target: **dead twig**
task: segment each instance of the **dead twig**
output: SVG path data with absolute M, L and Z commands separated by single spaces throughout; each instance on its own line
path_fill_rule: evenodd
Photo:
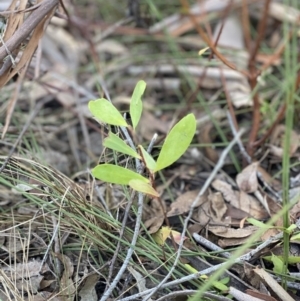
M 52 10 L 58 5 L 59 0 L 44 0 L 39 7 L 31 13 L 21 26 L 13 35 L 10 39 L 6 41 L 6 46 L 0 47 L 0 62 L 9 54 L 6 49 L 11 52 L 12 52 L 22 43 L 44 18 Z
M 201 37 L 207 45 L 211 48 L 213 52 L 220 60 L 222 62 L 228 67 L 233 70 L 237 70 L 236 66 L 230 62 L 217 50 L 213 41 L 209 38 L 200 25 L 198 25 L 197 21 L 194 15 L 193 14 L 189 14 L 189 16 L 194 25 L 195 28 L 198 32 Z M 191 10 L 190 9 L 189 4 L 187 0 L 181 0 L 182 5 L 187 12 Z M 243 73 L 243 74 L 248 76 L 248 72 L 247 72 L 244 70 L 239 70 L 239 72 Z
M 0 12 L 0 16 L 8 16 L 12 14 L 21 13 L 28 12 L 36 9 L 41 6 L 41 3 L 37 3 L 39 4 L 36 4 L 26 9 L 17 10 L 9 11 L 2 11 Z
M 256 58 L 260 44 L 265 34 L 266 28 L 266 22 L 268 15 L 269 7 L 271 0 L 266 0 L 263 13 L 258 26 L 258 38 L 256 39 L 254 47 L 250 54 L 249 63 L 249 68 L 250 74 L 249 81 L 252 91 L 254 91 L 256 87 L 257 83 L 257 75 L 258 77 L 257 69 L 255 65 Z M 260 105 L 258 93 L 257 91 L 253 96 L 253 111 L 252 120 L 253 120 L 251 129 L 249 137 L 247 149 L 250 157 L 253 157 L 254 151 L 254 143 L 256 139 L 259 130 L 260 122 Z
M 197 87 L 191 93 L 188 99 L 187 100 L 187 109 L 184 111 L 191 110 L 192 103 L 194 102 L 196 98 L 200 88 L 201 84 L 205 78 L 207 73 L 207 69 L 206 66 L 203 73 L 200 77 L 197 83 Z M 232 6 L 232 0 L 226 7 L 222 15 L 222 23 L 220 29 L 214 42 L 214 46 L 217 47 L 218 43 L 219 40 L 222 33 L 225 21 L 229 14 L 230 10 Z M 211 51 L 208 58 L 209 63 L 211 61 L 214 55 L 213 51 L 212 53 Z
M 229 258 L 231 257 L 231 253 L 227 252 L 223 249 L 216 245 L 212 242 L 208 240 L 202 236 L 196 233 L 193 233 L 193 237 L 198 243 L 207 248 L 210 250 L 217 252 L 220 252 L 220 254 L 222 257 Z

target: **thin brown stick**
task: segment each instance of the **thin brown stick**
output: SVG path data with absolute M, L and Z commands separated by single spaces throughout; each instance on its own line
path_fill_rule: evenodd
M 198 32 L 201 37 L 207 45 L 211 48 L 213 52 L 225 65 L 234 70 L 237 70 L 236 66 L 227 60 L 216 48 L 213 41 L 209 38 L 202 28 L 198 23 L 194 15 L 192 14 L 188 14 L 190 18 L 193 23 L 195 28 Z M 187 12 L 191 11 L 190 10 L 190 7 L 188 1 L 186 0 L 181 0 L 182 5 Z M 244 73 L 246 71 L 239 71 Z
M 26 9 L 16 10 L 10 11 L 6 11 L 8 10 L 0 12 L 0 16 L 8 16 L 12 14 L 21 13 L 28 12 L 36 9 L 41 6 L 41 3 L 37 3 L 39 4 L 36 4 Z
M 257 69 L 255 65 L 256 58 L 260 44 L 265 34 L 266 24 L 266 19 L 267 19 L 270 2 L 270 0 L 266 0 L 266 3 L 264 9 L 263 15 L 258 26 L 258 37 L 256 40 L 255 45 L 250 55 L 249 62 L 249 68 L 250 74 L 249 81 L 252 91 L 256 88 L 257 82 Z M 249 137 L 247 149 L 249 155 L 253 158 L 254 148 L 254 143 L 256 139 L 259 130 L 260 122 L 260 106 L 258 93 L 256 92 L 253 96 L 253 106 L 252 125 Z
M 249 17 L 249 13 L 248 9 L 247 2 L 246 0 L 243 0 L 242 7 L 242 17 L 241 19 L 243 32 L 244 34 L 245 44 L 247 49 L 250 49 L 251 45 L 250 25 Z
M 6 41 L 6 46 L 7 47 L 4 46 L 0 47 L 0 61 L 4 61 L 3 60 L 8 54 L 5 47 L 11 52 L 19 46 L 29 35 L 51 10 L 55 8 L 56 4 L 57 6 L 59 0 L 44 0 L 38 8 L 34 11 L 28 17 L 21 26 L 14 34 L 10 39 Z
M 255 45 L 252 51 L 251 50 L 250 61 L 255 61 L 256 56 L 261 43 L 265 35 L 266 29 L 266 25 L 268 16 L 269 8 L 271 1 L 272 0 L 266 0 L 266 5 L 265 3 L 263 14 L 260 20 L 258 27 L 258 36 L 256 40 L 255 41 Z
M 201 82 L 203 82 L 203 81 L 206 76 L 207 71 L 207 67 L 206 66 L 203 73 L 200 77 L 197 83 L 197 87 L 196 88 L 190 95 L 187 101 L 187 110 L 190 110 L 191 108 L 192 103 L 195 101 L 198 91 L 200 87 Z M 222 15 L 222 23 L 216 39 L 214 43 L 215 48 L 217 45 L 223 30 L 224 25 L 226 18 L 228 15 L 232 6 L 233 1 L 230 1 L 230 2 L 226 7 L 223 14 Z M 210 52 L 210 54 L 208 58 L 208 62 L 209 60 L 210 62 L 213 57 L 213 52 Z M 181 114 L 183 115 L 183 111 Z

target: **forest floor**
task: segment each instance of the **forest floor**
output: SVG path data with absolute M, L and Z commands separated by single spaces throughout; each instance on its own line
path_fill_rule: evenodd
M 300 1 L 213 0 L 191 1 L 131 0 L 127 1 L 59 0 L 28 1 L 22 0 L 0 5 L 1 48 L 0 95 L 0 300 L 58 301 L 135 300 L 254 300 L 300 300 L 300 204 L 299 99 Z M 137 170 L 137 161 L 119 152 L 113 152 L 102 144 L 111 130 L 125 141 L 148 148 L 151 142 L 151 156 L 156 159 L 168 134 L 177 122 L 190 113 L 196 117 L 196 132 L 188 149 L 176 162 L 156 173 L 153 185 L 159 197 L 136 193 L 130 186 L 107 183 L 94 177 L 93 167 L 109 162 L 129 170 Z M 124 115 L 128 125 L 133 121 L 129 113 L 131 96 L 139 80 L 145 80 L 146 89 L 142 97 L 143 113 L 135 132 L 130 127 L 126 138 L 124 128 L 97 121 L 88 109 L 88 101 L 106 98 Z M 151 178 L 152 174 L 146 169 L 141 175 Z M 178 139 L 174 154 L 184 140 Z

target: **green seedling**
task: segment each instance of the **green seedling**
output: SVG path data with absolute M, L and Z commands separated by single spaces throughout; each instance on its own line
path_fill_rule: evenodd
M 183 118 L 171 129 L 164 142 L 158 157 L 157 161 L 140 145 L 137 146 L 138 152 L 130 146 L 116 134 L 109 132 L 108 137 L 104 139 L 104 146 L 118 152 L 135 158 L 142 161 L 149 173 L 149 179 L 144 177 L 138 173 L 123 167 L 111 164 L 101 164 L 95 167 L 92 171 L 94 177 L 106 182 L 123 185 L 128 185 L 135 190 L 149 195 L 153 197 L 158 197 L 158 193 L 153 187 L 154 174 L 159 171 L 169 166 L 178 160 L 185 152 L 189 146 L 194 136 L 196 129 L 196 122 L 194 114 L 189 114 Z M 92 114 L 98 121 L 109 125 L 130 127 L 117 109 L 112 103 L 103 98 L 88 102 L 88 107 Z M 130 114 L 132 123 L 133 133 L 134 133 L 142 114 L 143 104 L 141 99 L 147 84 L 143 81 L 139 81 L 136 86 L 133 93 L 130 104 Z

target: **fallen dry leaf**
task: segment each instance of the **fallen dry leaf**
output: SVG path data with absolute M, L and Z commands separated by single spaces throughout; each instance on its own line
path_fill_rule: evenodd
M 266 294 L 252 290 L 248 290 L 250 289 L 246 290 L 246 293 L 252 296 L 253 297 L 255 297 L 265 301 L 278 301 L 275 298 Z
M 269 217 L 268 213 L 261 203 L 254 197 L 253 196 L 243 192 L 244 191 L 240 191 L 239 194 L 239 199 L 238 206 L 241 207 L 240 209 L 246 212 L 251 216 L 257 219 L 262 220 Z
M 215 222 L 222 221 L 224 218 L 227 211 L 227 207 L 224 200 L 222 194 L 219 192 L 215 192 L 217 193 L 210 193 L 208 197 L 210 204 L 210 211 L 209 211 L 211 216 Z
M 271 229 L 267 229 L 261 236 L 261 240 L 264 241 L 265 241 L 276 235 L 280 232 L 280 230 L 275 228 L 269 228 Z
M 211 132 L 214 127 L 213 123 L 210 121 L 201 127 L 201 131 L 199 131 L 199 133 L 198 138 L 200 143 L 211 145 L 213 141 L 212 133 Z M 218 161 L 219 157 L 218 152 L 212 147 L 205 146 L 204 149 L 206 157 L 211 161 L 215 163 Z
M 193 191 L 188 191 L 179 196 L 175 201 L 171 204 L 170 209 L 167 213 L 168 217 L 180 215 L 189 212 L 190 208 L 192 204 L 196 198 L 199 192 L 198 190 L 191 190 Z M 201 205 L 208 200 L 206 195 L 204 195 L 199 198 L 199 200 L 196 205 L 195 208 Z
M 249 239 L 249 237 L 244 237 L 246 238 L 224 238 L 218 239 L 218 244 L 221 248 L 232 247 L 242 245 L 248 241 Z
M 205 226 L 210 222 L 211 218 L 209 214 L 210 206 L 209 202 L 205 202 L 200 206 L 199 206 L 197 210 L 195 210 L 192 216 L 193 219 L 198 222 L 201 226 Z
M 139 123 L 139 131 L 143 138 L 150 142 L 156 132 L 157 133 L 167 134 L 167 131 L 169 127 L 169 123 L 165 122 L 146 111 L 143 111 L 143 113 Z
M 161 216 L 153 217 L 145 221 L 144 224 L 150 234 L 156 233 L 162 225 L 164 221 L 164 217 L 162 214 Z
M 146 280 L 144 276 L 139 272 L 132 267 L 130 266 L 127 267 L 127 268 L 130 273 L 132 274 L 136 281 L 136 284 L 140 293 L 146 291 L 147 289 L 146 284 Z M 150 301 L 154 300 L 150 298 L 149 301 Z M 86 301 L 88 301 L 87 299 Z
M 22 250 L 24 250 L 25 246 L 28 244 L 26 236 L 24 238 L 23 236 L 19 231 L 15 230 L 9 230 L 4 234 L 2 235 L 7 237 L 7 239 L 6 244 L 1 246 L 1 250 L 2 249 L 12 255 Z
M 234 200 L 234 203 L 238 203 L 239 197 L 237 197 L 237 196 L 231 185 L 224 181 L 219 179 L 217 179 L 212 182 L 212 186 L 215 190 L 220 191 L 223 195 L 224 199 L 228 202 L 231 203 L 231 200 Z
M 242 172 L 237 175 L 236 180 L 237 184 L 241 191 L 243 191 L 247 193 L 253 193 L 258 190 L 257 172 L 257 168 L 259 164 L 260 163 L 256 162 L 251 164 L 242 170 Z
M 156 233 L 161 227 L 164 221 L 164 213 L 161 204 L 158 199 L 152 199 L 150 204 L 149 206 L 145 206 L 145 211 L 144 209 L 143 216 L 144 224 L 150 234 Z
M 98 300 L 97 295 L 96 289 L 95 288 L 100 276 L 97 274 L 91 274 L 84 279 L 84 282 L 83 286 L 79 289 L 78 295 L 80 296 L 80 300 L 83 301 L 94 301 Z
M 72 278 L 74 271 L 74 265 L 70 258 L 68 256 L 61 254 L 56 254 L 56 255 L 60 260 L 63 264 L 64 268 L 63 274 L 60 280 L 60 295 L 63 297 L 64 301 L 69 301 L 73 300 L 76 292 L 76 289 L 73 281 Z
M 284 146 L 284 137 L 286 128 L 285 125 L 277 125 L 272 134 L 270 138 L 270 143 L 269 147 L 272 154 L 280 158 L 284 157 L 283 156 Z M 290 156 L 294 155 L 296 151 L 299 146 L 299 137 L 297 133 L 293 130 L 291 130 L 290 133 L 290 149 L 289 154 Z
M 230 203 L 230 205 L 236 208 L 257 219 L 261 220 L 269 217 L 268 213 L 257 199 L 250 195 L 242 191 L 233 190 L 232 186 L 224 181 L 217 179 L 212 182 L 212 187 L 218 191 L 222 193 L 225 200 Z
M 223 237 L 226 238 L 243 238 L 248 237 L 257 231 L 258 228 L 253 226 L 246 227 L 241 229 L 241 228 L 236 229 L 223 226 L 208 226 L 208 230 L 210 231 L 217 236 Z
M 24 290 L 29 293 L 36 294 L 40 289 L 40 284 L 44 276 L 41 274 L 50 270 L 46 263 L 42 267 L 42 261 L 38 260 L 33 260 L 35 261 L 30 261 L 26 263 L 19 263 L 11 267 L 9 266 L 2 268 L 2 272 L 6 274 L 9 279 L 15 284 L 16 288 L 20 291 Z
M 244 219 L 250 216 L 249 214 L 242 210 L 231 205 L 232 204 L 227 204 L 227 213 L 225 213 L 233 219 L 231 220 L 235 220 L 239 222 Z
M 281 182 L 270 175 L 265 169 L 260 166 L 257 167 L 257 172 L 259 173 L 260 177 L 261 180 L 268 185 L 277 191 L 281 191 L 282 187 L 282 186 Z

